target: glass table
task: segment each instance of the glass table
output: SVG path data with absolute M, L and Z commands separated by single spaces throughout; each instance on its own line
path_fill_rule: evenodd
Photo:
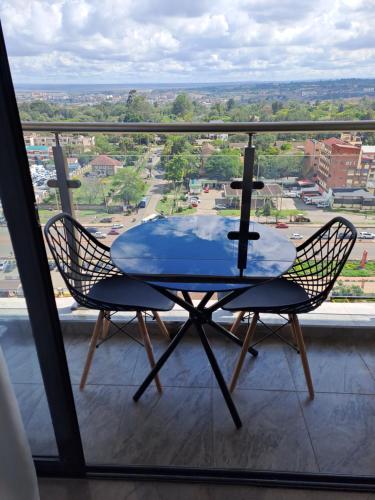
M 191 326 L 195 326 L 224 398 L 236 426 L 241 427 L 241 421 L 205 332 L 204 325 L 208 325 L 238 344 L 242 345 L 241 339 L 213 320 L 212 314 L 247 288 L 255 286 L 278 277 L 284 273 L 293 265 L 296 254 L 295 246 L 278 230 L 251 221 L 249 231 L 259 232 L 259 239 L 248 242 L 246 268 L 240 273 L 237 264 L 239 241 L 228 239 L 228 233 L 238 230 L 239 218 L 212 216 L 183 217 L 170 217 L 137 225 L 117 237 L 111 248 L 111 257 L 114 264 L 124 273 L 148 283 L 182 307 L 189 313 L 189 317 L 173 338 L 167 348 L 135 394 L 134 400 L 138 400 Z M 210 300 L 215 292 L 228 292 L 219 300 L 208 306 Z M 194 305 L 190 292 L 201 292 L 203 296 L 199 303 Z M 258 352 L 250 347 L 249 352 L 255 356 Z M 181 292 L 182 296 L 178 295 L 176 291 Z

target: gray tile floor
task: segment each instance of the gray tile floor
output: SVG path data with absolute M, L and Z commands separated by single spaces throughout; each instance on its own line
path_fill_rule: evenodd
M 115 337 L 97 349 L 86 389 L 80 392 L 78 386 L 89 338 L 78 333 L 65 334 L 66 349 L 86 457 L 89 463 L 161 465 L 255 469 L 261 470 L 375 475 L 375 340 L 371 335 L 334 335 L 328 331 L 313 340 L 307 338 L 307 347 L 316 394 L 315 401 L 308 401 L 299 356 L 276 339 L 260 344 L 258 358 L 247 357 L 234 399 L 244 425 L 239 431 L 235 428 L 202 349 L 194 334 L 187 336 L 159 375 L 165 391 L 160 397 L 153 384 L 137 404 L 131 397 L 149 370 L 145 350 L 125 337 Z M 5 322 L 0 324 L 0 342 L 5 354 L 33 451 L 37 454 L 56 454 L 56 448 L 31 336 L 27 328 L 15 328 Z M 211 341 L 225 377 L 229 378 L 239 351 L 237 346 L 221 338 L 213 337 Z M 165 349 L 167 342 L 160 335 L 152 335 L 156 357 Z M 130 493 L 125 498 L 144 498 Z

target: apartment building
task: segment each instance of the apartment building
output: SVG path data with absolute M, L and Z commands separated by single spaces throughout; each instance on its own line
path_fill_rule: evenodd
M 367 180 L 366 187 L 371 190 L 373 189 L 375 194 L 375 146 L 362 146 L 362 153 L 361 162 L 368 171 L 368 175 Z
M 35 146 L 28 145 L 26 148 L 27 155 L 29 162 L 30 166 L 32 164 L 40 164 L 48 162 L 49 159 L 52 158 L 52 152 L 51 148 L 45 145 L 43 146 Z
M 83 152 L 90 152 L 95 145 L 95 136 L 91 136 L 76 134 L 60 134 L 59 139 L 61 146 L 69 146 L 74 147 L 78 149 Z M 54 135 L 50 134 L 45 135 L 37 133 L 31 132 L 24 132 L 24 138 L 26 146 L 44 146 L 51 147 L 55 145 L 55 139 Z
M 305 144 L 305 168 L 309 170 L 309 175 L 316 175 L 318 184 L 327 191 L 332 188 L 349 187 L 366 187 L 368 178 L 368 165 L 361 162 L 362 151 L 361 146 L 357 146 L 338 138 L 334 137 L 320 141 L 312 140 L 307 140 Z

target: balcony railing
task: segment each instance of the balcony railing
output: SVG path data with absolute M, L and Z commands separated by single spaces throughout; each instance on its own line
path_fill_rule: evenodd
M 50 122 L 23 122 L 24 131 L 42 132 L 54 134 L 53 156 L 56 180 L 49 179 L 49 185 L 56 188 L 49 203 L 40 206 L 46 207 L 40 214 L 42 224 L 50 216 L 55 208 L 76 215 L 86 225 L 97 226 L 100 231 L 105 227 L 99 222 L 100 218 L 105 218 L 106 212 L 118 205 L 121 211 L 123 202 L 114 203 L 114 198 L 105 191 L 106 186 L 103 180 L 98 177 L 85 177 L 86 171 L 70 173 L 67 162 L 67 148 L 60 139 L 61 135 L 68 133 L 81 133 L 134 134 L 138 133 L 157 134 L 244 134 L 248 135 L 274 133 L 321 133 L 348 131 L 375 131 L 375 121 L 318 121 L 313 122 L 262 122 L 228 123 L 112 123 L 98 122 L 94 123 Z M 165 189 L 152 206 L 154 211 L 163 210 L 167 215 L 175 213 L 182 215 L 202 210 L 190 205 L 190 198 L 184 194 L 185 190 L 181 184 L 176 191 Z M 263 202 L 255 193 L 251 215 L 262 222 L 275 222 L 281 217 L 286 222 L 293 222 L 293 217 L 297 214 L 287 213 L 288 205 L 281 197 L 276 196 L 275 205 L 268 215 L 261 212 Z M 265 177 L 265 168 L 283 161 L 299 165 L 307 156 L 292 154 L 271 156 L 261 153 L 257 157 L 254 173 L 255 177 Z M 220 215 L 239 215 L 239 198 L 235 196 L 229 197 L 223 202 L 223 189 L 217 189 L 217 197 L 208 208 Z M 100 189 L 100 203 L 91 203 L 95 214 L 90 208 L 90 203 L 82 203 L 81 193 L 71 188 L 79 187 L 82 182 L 84 189 L 91 187 Z M 113 223 L 134 223 L 149 215 L 147 210 L 136 213 L 130 204 L 129 217 L 118 213 L 113 213 Z M 375 280 L 360 274 L 354 281 L 363 292 L 362 299 L 371 295 Z M 123 159 L 125 164 L 137 168 L 141 166 L 147 174 L 147 161 L 144 155 L 127 154 Z M 354 259 L 360 261 L 367 242 L 362 241 L 356 248 Z M 56 278 L 55 283 L 56 294 L 61 296 L 65 293 L 63 283 Z M 362 229 L 371 230 L 372 222 L 370 217 L 363 216 Z M 207 158 L 202 155 L 193 154 L 192 158 L 202 165 Z M 170 159 L 159 153 L 158 162 L 166 163 Z M 375 241 L 368 243 L 370 250 L 368 258 L 373 259 L 371 243 L 375 248 Z M 297 212 L 304 212 L 305 206 L 299 203 Z M 239 171 L 242 171 L 242 160 L 239 155 L 238 162 Z M 11 256 L 1 255 L 3 259 L 11 260 Z M 212 192 L 221 185 L 220 179 Z M 325 157 L 321 157 L 321 161 L 323 169 Z M 298 226 L 295 232 L 301 232 Z M 318 220 L 317 224 L 326 220 Z M 164 176 L 162 171 L 159 177 Z

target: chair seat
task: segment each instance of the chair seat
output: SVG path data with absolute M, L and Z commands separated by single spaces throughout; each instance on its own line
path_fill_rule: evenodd
M 113 310 L 146 311 L 146 310 L 165 311 L 171 310 L 175 303 L 150 286 L 143 282 L 131 279 L 125 276 L 114 276 L 102 280 L 93 285 L 87 295 L 92 300 L 98 303 L 98 308 Z
M 271 312 L 284 311 L 290 307 L 292 311 L 294 305 L 309 301 L 309 296 L 303 288 L 294 282 L 283 278 L 279 278 L 261 285 L 252 287 L 222 307 L 222 309 L 230 311 L 240 311 Z M 223 296 L 227 294 L 220 294 L 219 298 Z

